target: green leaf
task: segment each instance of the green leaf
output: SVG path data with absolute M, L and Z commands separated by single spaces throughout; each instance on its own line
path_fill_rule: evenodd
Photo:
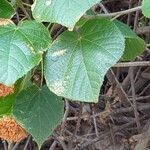
M 22 80 L 20 87 L 20 91 L 23 89 L 27 89 L 25 88 L 29 87 L 33 85 L 32 79 L 33 75 L 32 71 L 30 71 L 23 77 L 25 78 L 22 78 L 21 82 Z
M 136 57 L 142 53 L 145 49 L 146 45 L 144 41 L 145 40 L 143 40 L 134 33 L 136 32 L 134 32 L 125 24 L 119 21 L 115 20 L 114 22 L 124 36 L 125 38 L 125 48 L 124 55 L 122 57 L 124 61 L 127 61 L 135 59 Z
M 76 24 L 76 28 L 77 28 L 81 27 L 89 20 L 85 18 L 81 18 Z
M 39 21 L 42 22 L 49 22 L 58 23 L 70 28 L 70 30 L 72 30 L 77 21 L 83 16 L 86 11 L 92 7 L 92 6 L 101 1 L 102 0 L 81 0 L 83 1 L 75 0 L 35 0 L 34 4 L 32 5 L 33 17 Z
M 37 21 L 23 21 L 25 22 L 21 22 L 18 26 L 11 24 L 0 26 L 0 67 L 1 65 L 0 69 L 0 83 L 2 83 L 6 85 L 11 85 L 15 83 L 15 81 L 16 81 L 24 75 L 35 66 L 39 64 L 39 63 L 42 58 L 42 52 L 46 50 L 47 49 L 49 45 L 51 40 L 49 34 L 49 33 L 45 27 L 41 24 L 36 22 Z
M 45 59 L 45 64 L 44 71 L 47 84 L 51 91 L 52 91 L 59 96 L 65 97 L 74 100 L 89 102 L 97 102 L 101 85 L 103 84 L 104 77 L 109 68 L 115 64 L 119 60 L 123 53 L 124 47 L 124 38 L 119 29 L 115 26 L 113 22 L 105 19 L 101 19 L 97 20 L 90 20 L 87 22 L 77 31 L 70 32 L 68 31 L 65 32 L 56 39 L 49 49 Z
M 10 115 L 12 110 L 12 107 L 16 97 L 16 94 L 13 94 L 9 95 L 5 97 L 0 97 L 0 117 L 2 117 L 4 115 Z
M 61 121 L 63 117 L 64 105 L 63 101 L 58 97 L 49 91 L 49 89 L 45 86 L 40 89 L 36 86 L 32 86 L 24 90 L 19 93 L 16 99 L 16 102 L 14 106 L 13 111 L 14 116 L 17 120 L 22 126 L 24 128 L 32 135 L 39 146 L 39 148 L 46 139 L 53 131 Z
M 18 80 L 14 86 L 14 93 L 11 94 L 4 97 L 0 97 L 0 117 L 3 117 L 3 115 L 11 115 L 12 113 L 12 108 L 14 103 L 16 99 L 16 95 L 17 95 L 20 89 L 20 87 L 22 80 Z
M 142 3 L 142 11 L 144 15 L 145 16 L 149 18 L 150 18 L 150 0 L 143 0 Z
M 95 15 L 94 11 L 92 9 L 88 9 L 90 10 L 87 10 L 85 14 L 88 15 Z
M 14 14 L 15 11 L 14 10 L 10 3 L 6 0 L 0 0 L 0 18 L 11 18 Z

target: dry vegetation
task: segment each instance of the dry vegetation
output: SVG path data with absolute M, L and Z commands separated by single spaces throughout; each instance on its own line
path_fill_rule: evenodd
M 66 104 L 64 118 L 62 124 L 57 128 L 53 134 L 44 144 L 42 148 L 44 150 L 116 150 L 146 150 L 150 149 L 150 102 L 150 48 L 150 20 L 143 17 L 138 9 L 137 11 L 119 16 L 118 20 L 119 19 L 130 26 L 136 33 L 146 41 L 147 47 L 144 52 L 141 56 L 137 57 L 135 61 L 118 65 L 111 69 L 107 74 L 102 88 L 100 92 L 99 101 L 97 104 L 91 104 L 72 102 L 65 100 Z M 93 9 L 96 13 L 103 12 L 107 13 L 116 12 L 128 9 L 139 6 L 142 0 L 104 0 L 103 4 L 97 5 Z M 34 150 L 38 148 L 30 135 L 27 139 L 18 143 L 13 143 L 9 144 L 9 149 L 18 150 Z M 16 22 L 23 17 L 24 13 L 18 8 L 18 13 L 13 19 L 14 22 Z M 65 29 L 59 26 L 52 33 L 54 40 L 58 34 Z M 2 141 L 0 148 L 7 150 L 7 145 L 6 141 Z M 23 0 L 27 3 L 32 3 L 32 0 Z

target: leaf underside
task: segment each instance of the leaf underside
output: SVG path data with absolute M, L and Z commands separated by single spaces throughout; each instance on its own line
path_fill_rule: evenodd
M 74 26 L 79 19 L 83 16 L 86 11 L 92 7 L 92 6 L 101 1 L 102 0 L 81 0 L 83 1 L 75 0 L 35 0 L 34 4 L 32 6 L 32 11 L 33 17 L 37 20 L 41 22 L 49 22 L 58 23 L 70 28 L 71 29 L 73 29 Z

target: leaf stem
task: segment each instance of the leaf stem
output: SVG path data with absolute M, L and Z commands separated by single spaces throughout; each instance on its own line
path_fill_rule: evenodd
M 50 30 L 50 34 L 52 34 L 52 32 L 55 27 L 55 23 L 51 26 Z
M 44 70 L 42 69 L 44 69 L 43 58 L 41 61 L 41 81 L 40 85 L 42 88 L 44 77 L 43 79 L 44 74 Z
M 51 25 L 51 23 L 49 23 L 47 27 L 48 31 Z

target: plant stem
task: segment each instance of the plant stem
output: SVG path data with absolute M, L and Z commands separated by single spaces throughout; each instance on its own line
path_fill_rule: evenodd
M 41 61 L 41 84 L 40 84 L 42 88 L 44 77 L 43 79 L 44 74 L 44 70 L 42 69 L 44 69 L 43 65 L 44 67 L 43 62 L 43 58 Z
M 109 13 L 103 4 L 100 2 L 99 5 L 101 7 L 105 14 L 108 14 Z
M 134 22 L 134 26 L 133 30 L 136 31 L 138 26 L 138 22 L 139 16 L 140 11 L 138 10 L 137 9 L 135 16 Z M 139 0 L 138 5 L 141 5 L 141 0 Z
M 139 66 L 141 67 L 144 66 L 142 67 L 146 66 L 150 66 L 150 61 L 143 61 L 139 62 L 124 62 L 118 63 L 112 67 L 128 67 Z
M 135 118 L 138 131 L 140 134 L 141 129 L 141 125 L 139 119 L 139 115 L 137 105 L 136 98 L 135 87 L 134 80 L 134 76 L 135 72 L 134 74 L 134 68 L 133 67 L 131 68 L 130 77 L 131 87 L 133 102 L 133 107 Z
M 146 44 L 147 47 L 150 47 L 150 44 Z
M 48 31 L 51 25 L 51 23 L 49 23 L 47 27 Z
M 140 8 L 143 6 L 139 6 L 126 10 L 117 12 L 105 14 L 91 15 L 84 15 L 83 17 L 88 19 L 92 19 L 106 17 L 112 17 L 119 16 L 131 13 L 142 9 Z
M 55 26 L 55 22 L 51 27 L 50 30 L 50 34 L 52 34 L 52 32 Z
M 31 20 L 31 18 L 27 11 L 26 10 L 21 0 L 18 0 L 17 3 L 17 5 L 21 8 L 23 12 L 26 16 L 27 18 Z
M 31 7 L 31 5 L 23 2 L 22 4 L 28 7 Z
M 10 142 L 8 142 L 8 150 L 11 150 L 14 144 Z

